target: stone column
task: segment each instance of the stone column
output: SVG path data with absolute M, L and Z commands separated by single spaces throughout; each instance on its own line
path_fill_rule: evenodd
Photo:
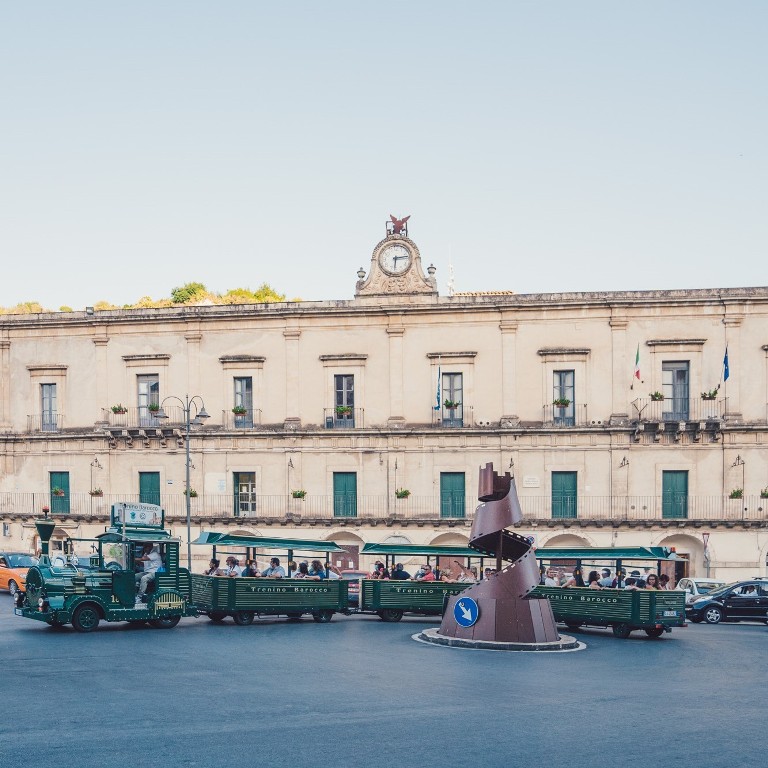
M 103 424 L 108 425 L 109 419 L 107 414 L 103 409 L 108 409 L 112 403 L 110 402 L 108 365 L 107 348 L 109 338 L 106 334 L 106 328 L 98 329 L 98 334 L 93 338 L 95 365 L 94 364 L 95 382 L 95 398 L 97 407 L 100 409 L 101 416 L 99 421 Z
M 9 339 L 0 339 L 0 430 L 4 432 L 10 432 L 12 427 L 10 420 L 10 379 L 11 375 L 10 364 L 10 347 L 11 343 Z
M 516 335 L 518 325 L 517 321 L 506 318 L 503 314 L 499 327 L 501 334 L 501 392 L 502 402 L 500 424 L 502 428 L 514 427 L 519 425 L 520 417 L 515 413 L 517 396 Z
M 404 400 L 403 359 L 404 333 L 405 329 L 402 323 L 402 316 L 398 315 L 394 318 L 390 318 L 390 323 L 386 330 L 389 340 L 389 388 L 390 400 L 388 424 L 389 428 L 398 428 L 404 426 L 405 422 L 404 413 Z
M 728 381 L 723 383 L 723 395 L 727 398 L 725 412 L 725 420 L 732 423 L 743 422 L 740 401 L 740 383 L 744 377 L 744 367 L 740 365 L 741 333 L 741 328 L 743 320 L 743 315 L 732 315 L 722 318 L 726 329 L 726 341 L 728 353 L 730 371 L 736 371 L 738 375 L 730 375 Z
M 612 363 L 611 372 L 611 406 L 610 425 L 616 425 L 627 424 L 629 420 L 628 407 L 628 398 L 633 394 L 627 390 L 633 380 L 627 353 L 627 342 L 626 331 L 628 324 L 627 318 L 611 318 L 609 322 L 612 343 L 611 356 Z
M 286 415 L 284 423 L 284 430 L 295 430 L 301 427 L 300 409 L 299 372 L 299 343 L 301 335 L 301 331 L 298 327 L 286 328 L 283 332 L 285 340 L 285 360 L 286 368 L 285 372 L 286 392 Z
M 200 368 L 199 362 L 200 344 L 203 335 L 197 330 L 191 330 L 185 333 L 184 337 L 187 342 L 187 390 L 190 395 L 200 395 L 200 378 L 199 374 Z

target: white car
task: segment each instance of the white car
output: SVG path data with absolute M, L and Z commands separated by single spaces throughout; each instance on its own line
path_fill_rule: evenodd
M 725 581 L 702 577 L 685 577 L 680 579 L 676 586 L 676 590 L 684 590 L 686 593 L 686 605 L 690 605 L 700 597 L 707 594 L 713 590 L 725 585 Z

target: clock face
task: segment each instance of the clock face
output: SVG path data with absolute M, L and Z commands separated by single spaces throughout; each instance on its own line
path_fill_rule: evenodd
M 411 256 L 409 249 L 401 244 L 389 244 L 381 252 L 379 256 L 379 265 L 386 271 L 392 274 L 402 274 L 410 266 Z

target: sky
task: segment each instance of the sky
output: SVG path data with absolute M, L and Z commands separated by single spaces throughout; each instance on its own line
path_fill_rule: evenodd
M 508 290 L 523 293 L 763 286 L 768 242 L 768 45 L 768 1 L 644 0 L 369 1 L 131 1 L 0 1 L 0 250 L 3 266 L 0 308 L 35 300 L 50 309 L 168 297 L 173 288 L 195 280 L 215 292 L 267 283 L 290 298 L 333 300 L 353 298 L 358 268 L 367 269 L 389 215 L 409 216 L 409 236 L 419 247 L 424 265 L 435 264 L 440 293 L 445 296 L 451 264 L 456 291 Z

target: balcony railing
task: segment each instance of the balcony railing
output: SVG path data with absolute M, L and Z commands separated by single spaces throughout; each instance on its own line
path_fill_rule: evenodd
M 196 520 L 252 518 L 280 521 L 362 519 L 436 522 L 442 520 L 472 520 L 478 501 L 470 496 L 465 499 L 462 517 L 459 504 L 448 509 L 439 496 L 410 496 L 406 499 L 380 495 L 345 498 L 343 506 L 336 503 L 333 495 L 314 494 L 310 491 L 304 499 L 295 499 L 289 495 L 270 495 L 248 494 L 246 504 L 238 494 L 202 494 L 191 499 L 191 514 Z M 554 502 L 549 496 L 527 496 L 521 493 L 520 502 L 524 517 L 522 525 L 536 521 L 554 521 L 561 523 L 600 521 L 684 524 L 688 522 L 732 521 L 768 521 L 768 499 L 756 494 L 735 500 L 726 496 L 696 496 L 665 498 L 660 495 L 636 496 L 577 496 L 575 500 L 559 499 Z M 53 498 L 48 492 L 1 492 L 0 497 L 0 519 L 16 516 L 32 519 L 41 515 L 43 506 L 48 506 L 54 518 L 60 515 L 99 519 L 108 517 L 111 503 L 140 501 L 138 494 L 109 494 L 94 497 L 85 492 L 74 492 Z M 172 494 L 163 494 L 155 501 L 165 509 L 167 521 L 180 522 L 186 519 L 186 499 L 182 491 Z
M 231 410 L 227 411 L 222 411 L 222 425 L 227 429 L 253 429 L 258 428 L 261 424 L 261 409 L 255 409 L 251 408 L 242 413 L 233 413 Z
M 41 414 L 33 414 L 27 416 L 27 432 L 57 432 L 61 430 L 63 426 L 63 415 L 56 412 L 45 412 Z
M 553 404 L 543 406 L 543 422 L 544 426 L 558 427 L 579 427 L 591 424 L 587 419 L 587 405 L 572 402 L 565 406 L 557 406 Z
M 640 421 L 672 422 L 677 421 L 716 421 L 724 419 L 727 408 L 728 398 L 712 399 L 704 399 L 699 397 L 685 398 L 666 398 L 662 400 L 655 400 L 649 397 L 636 399 L 632 403 L 634 418 Z
M 337 406 L 330 408 L 325 408 L 324 413 L 323 424 L 326 429 L 351 429 L 364 427 L 364 409 L 344 406 Z
M 433 410 L 432 423 L 433 426 L 445 428 L 456 428 L 469 427 L 473 426 L 473 407 L 462 403 L 454 408 L 447 408 L 443 405 L 439 410 Z

